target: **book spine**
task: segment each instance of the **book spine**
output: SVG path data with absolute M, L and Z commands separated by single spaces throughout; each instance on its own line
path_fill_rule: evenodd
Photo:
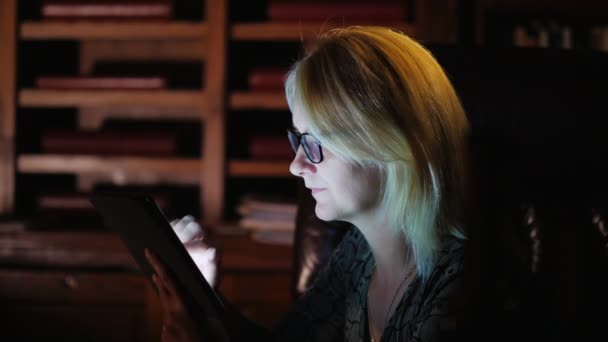
M 273 137 L 255 136 L 250 139 L 249 150 L 250 158 L 255 159 L 282 160 L 289 160 L 293 158 L 294 154 L 286 138 L 278 137 Z
M 258 68 L 251 71 L 248 76 L 248 82 L 250 90 L 259 91 L 281 91 L 283 90 L 286 73 L 287 71 L 281 68 Z
M 177 146 L 175 134 L 171 133 L 159 133 L 147 132 L 143 133 L 115 132 L 77 132 L 49 131 L 44 134 L 42 140 L 42 148 L 44 153 L 63 154 L 83 154 L 111 156 L 144 156 L 167 157 L 176 155 L 177 151 Z
M 405 8 L 402 4 L 395 3 L 389 4 L 312 4 L 270 3 L 266 12 L 271 21 L 283 21 L 302 20 L 309 21 L 324 20 L 330 18 L 344 18 L 368 20 L 379 19 L 390 21 L 404 21 L 406 17 Z
M 45 19 L 156 19 L 169 20 L 173 15 L 173 9 L 170 3 L 135 3 L 131 4 L 119 3 L 112 4 L 108 3 L 101 4 L 87 3 L 44 3 L 41 7 L 41 16 Z
M 167 80 L 162 77 L 75 77 L 53 76 L 41 76 L 36 79 L 36 86 L 41 89 L 104 89 L 127 90 L 131 89 L 136 90 L 158 90 L 167 88 Z
M 239 226 L 246 229 L 251 230 L 276 231 L 289 231 L 293 232 L 295 229 L 295 220 L 289 221 L 274 221 L 260 220 L 248 218 L 243 218 L 239 220 Z

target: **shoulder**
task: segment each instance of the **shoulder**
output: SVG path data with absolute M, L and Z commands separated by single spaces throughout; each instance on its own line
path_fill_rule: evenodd
M 420 309 L 418 320 L 419 334 L 429 341 L 436 341 L 456 333 L 457 322 L 462 314 L 464 277 L 464 262 L 466 241 L 455 237 L 449 237 L 444 240 L 433 270 L 430 277 L 424 282 Z
M 458 281 L 463 274 L 464 268 L 464 263 L 466 240 L 465 240 L 450 236 L 443 240 L 442 246 L 437 256 L 433 270 L 430 276 L 424 283 L 427 293 L 433 293 L 438 294 L 441 292 L 445 292 L 447 286 Z
M 433 270 L 434 277 L 443 278 L 450 278 L 451 275 L 455 276 L 463 271 L 464 263 L 466 240 L 451 236 L 444 239 Z

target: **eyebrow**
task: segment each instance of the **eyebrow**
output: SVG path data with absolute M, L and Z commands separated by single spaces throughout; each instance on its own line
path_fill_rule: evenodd
M 298 133 L 302 133 L 298 130 L 300 129 L 297 129 L 292 123 L 291 128 L 291 129 Z

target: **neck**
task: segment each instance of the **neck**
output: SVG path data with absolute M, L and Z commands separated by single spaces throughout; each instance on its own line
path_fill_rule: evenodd
M 406 241 L 402 231 L 395 229 L 391 229 L 385 224 L 379 224 L 377 225 L 367 225 L 360 229 L 370 246 L 375 262 L 375 281 L 382 287 L 397 283 L 403 281 L 403 276 L 414 264 L 414 258 Z

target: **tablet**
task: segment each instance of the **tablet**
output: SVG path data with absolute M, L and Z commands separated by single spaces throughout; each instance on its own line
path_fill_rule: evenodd
M 94 193 L 90 199 L 93 205 L 103 218 L 105 226 L 118 233 L 132 256 L 146 276 L 151 281 L 153 270 L 144 255 L 144 249 L 148 248 L 156 253 L 172 275 L 188 307 L 193 315 L 199 315 L 221 319 L 224 312 L 224 306 L 220 298 L 206 280 L 194 262 L 164 215 L 151 196 L 143 194 L 122 193 Z

